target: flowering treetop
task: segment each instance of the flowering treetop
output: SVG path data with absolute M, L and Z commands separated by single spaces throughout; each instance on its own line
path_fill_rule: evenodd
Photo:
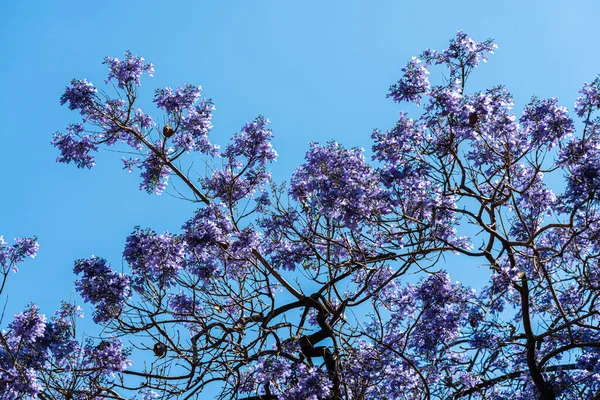
M 600 79 L 585 84 L 574 108 L 582 131 L 557 99 L 532 99 L 519 116 L 514 114 L 512 96 L 503 86 L 469 92 L 468 78 L 496 47 L 492 40 L 477 42 L 460 31 L 444 50 L 427 50 L 408 61 L 388 95 L 395 101 L 420 104 L 422 112 L 414 118 L 402 111 L 393 129 L 373 131 L 373 160 L 366 160 L 361 149 L 347 148 L 337 142 L 311 143 L 303 164 L 296 169 L 287 188 L 273 184 L 268 168 L 277 157 L 268 120 L 261 116 L 244 125 L 223 149 L 209 142 L 213 105 L 194 84 L 155 90 L 154 103 L 163 117 L 153 118 L 135 105 L 142 78 L 155 72 L 152 65 L 126 51 L 124 59 L 106 57 L 110 81 L 115 80 L 118 97 L 111 97 L 84 79 L 71 81 L 60 101 L 81 114 L 82 122 L 71 124 L 51 141 L 61 153 L 56 161 L 93 168 L 95 152 L 108 145 L 136 155 L 123 160 L 125 169 L 141 171 L 141 190 L 160 195 L 172 179 L 180 179 L 199 208 L 179 229 L 163 233 L 137 226 L 126 240 L 123 257 L 129 269 L 117 273 L 108 261 L 98 256 L 75 261 L 76 290 L 94 309 L 94 321 L 103 327 L 102 337 L 82 344 L 75 340 L 76 307 L 66 304 L 49 323 L 34 304 L 17 316 L 1 336 L 0 387 L 15 397 L 27 395 L 42 398 L 193 398 L 209 388 L 219 387 L 221 398 L 258 399 L 521 399 L 596 398 L 600 396 L 600 323 L 598 316 L 600 233 L 598 190 L 600 179 Z M 490 281 L 478 292 L 451 279 L 445 259 L 453 252 L 487 267 Z M 34 250 L 33 242 L 18 241 L 13 248 L 1 247 L 0 257 L 6 272 Z M 197 181 L 186 174 L 186 160 L 201 158 L 211 168 Z M 564 187 L 552 190 L 547 183 L 550 177 L 564 178 Z M 434 69 L 448 71 L 442 83 L 430 80 Z

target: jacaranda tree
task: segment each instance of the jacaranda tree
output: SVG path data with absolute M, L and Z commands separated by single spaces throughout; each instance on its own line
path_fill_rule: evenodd
M 374 130 L 371 162 L 359 148 L 346 148 L 337 142 L 311 143 L 303 164 L 295 170 L 288 186 L 272 183 L 269 170 L 277 157 L 268 120 L 260 116 L 247 124 L 222 149 L 209 141 L 213 104 L 193 85 L 156 90 L 153 101 L 160 112 L 153 118 L 137 107 L 141 78 L 154 72 L 152 65 L 127 51 L 122 59 L 107 57 L 108 77 L 117 93 L 111 95 L 84 79 L 71 81 L 60 102 L 81 114 L 82 121 L 55 135 L 52 142 L 60 152 L 58 161 L 89 169 L 95 165 L 94 152 L 110 146 L 129 155 L 123 161 L 125 169 L 141 171 L 141 190 L 160 195 L 176 179 L 180 193 L 199 207 L 186 223 L 173 221 L 172 233 L 136 226 L 124 245 L 125 274 L 116 271 L 109 260 L 98 257 L 75 260 L 76 290 L 93 308 L 93 321 L 101 327 L 101 337 L 78 343 L 74 327 L 80 308 L 66 302 L 54 317 L 46 318 L 34 304 L 15 317 L 0 336 L 0 389 L 8 399 L 30 396 L 45 399 L 195 398 L 218 388 L 222 399 L 600 399 L 600 78 L 583 86 L 571 117 L 558 100 L 533 98 L 517 117 L 510 93 L 502 86 L 471 92 L 467 85 L 472 72 L 496 47 L 492 41 L 476 42 L 460 31 L 445 50 L 427 50 L 409 61 L 387 95 L 395 101 L 419 104 L 421 113 L 413 118 L 403 111 L 392 130 Z M 5 281 L 11 269 L 38 249 L 34 239 L 18 239 L 12 247 L 0 241 L 0 263 Z M 485 266 L 490 282 L 476 290 L 452 280 L 446 271 L 458 259 L 464 269 Z M 192 161 L 207 166 L 205 176 L 190 175 Z M 430 70 L 441 79 L 430 83 Z

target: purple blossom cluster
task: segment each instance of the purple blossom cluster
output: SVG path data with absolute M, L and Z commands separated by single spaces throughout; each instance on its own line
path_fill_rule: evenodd
M 70 124 L 68 127 L 69 133 L 65 134 L 55 133 L 52 141 L 52 145 L 58 148 L 61 154 L 56 160 L 57 162 L 66 163 L 74 162 L 78 168 L 92 168 L 95 164 L 94 156 L 89 153 L 97 151 L 97 145 L 91 136 L 87 135 L 81 135 L 84 131 L 84 127 L 80 124 Z
M 218 146 L 211 144 L 208 138 L 208 134 L 212 128 L 212 113 L 215 108 L 211 100 L 201 99 L 200 104 L 187 108 L 187 114 L 182 116 L 180 127 L 173 138 L 173 142 L 176 147 L 184 149 L 188 152 L 192 152 L 199 151 L 205 154 L 212 155 L 217 155 Z
M 575 132 L 575 127 L 573 121 L 568 115 L 566 107 L 557 106 L 558 100 L 555 98 L 540 100 L 535 98 L 524 108 L 523 115 L 520 119 L 523 129 L 528 133 L 531 138 L 531 145 L 536 146 L 547 145 L 548 150 L 557 145 L 558 141 L 570 135 Z
M 235 202 L 253 193 L 258 189 L 262 190 L 272 175 L 266 169 L 266 164 L 276 161 L 277 155 L 270 142 L 274 133 L 266 127 L 270 121 L 260 116 L 251 123 L 245 124 L 240 133 L 233 136 L 222 155 L 228 161 L 223 169 L 215 170 L 211 177 L 204 179 L 203 184 L 207 191 L 224 202 Z
M 172 88 L 168 87 L 164 89 L 157 89 L 153 101 L 158 107 L 164 110 L 168 113 L 177 114 L 181 113 L 183 109 L 188 109 L 198 101 L 201 95 L 201 87 L 187 84 L 182 87 L 179 87 L 174 90 Z
M 8 327 L 8 331 L 1 332 L 3 347 L 0 351 L 0 391 L 4 394 L 2 398 L 15 399 L 27 396 L 34 398 L 45 388 L 37 373 L 52 365 L 70 369 L 80 361 L 80 346 L 74 336 L 74 318 L 81 315 L 78 308 L 64 302 L 61 307 L 48 322 L 46 316 L 39 313 L 39 307 L 33 304 L 24 311 L 15 315 L 13 320 Z
M 15 315 L 13 320 L 9 326 L 13 335 L 13 339 L 26 344 L 31 344 L 43 337 L 46 329 L 46 319 L 45 315 L 39 313 L 39 307 L 33 304 L 25 311 Z
M 75 285 L 76 289 L 86 302 L 92 303 L 95 308 L 93 319 L 97 323 L 107 322 L 117 317 L 122 311 L 126 301 L 131 296 L 130 279 L 127 275 L 117 273 L 113 270 L 105 259 L 95 256 L 88 259 L 80 259 L 75 262 L 74 273 L 78 275 L 82 274 L 81 278 L 75 281 Z
M 128 353 L 123 347 L 122 342 L 118 339 L 112 338 L 103 341 L 97 345 L 90 343 L 84 347 L 85 359 L 86 367 L 97 370 L 102 375 L 111 375 L 123 371 L 133 363 L 127 359 Z
M 158 196 L 166 189 L 172 170 L 165 162 L 164 158 L 154 152 L 150 152 L 146 157 L 141 166 L 142 172 L 141 171 L 142 182 L 140 185 L 140 190 L 143 190 L 149 193 L 155 192 Z M 169 148 L 170 149 L 166 149 L 167 154 L 173 150 Z
M 108 83 L 114 78 L 117 82 L 119 88 L 124 89 L 129 85 L 141 86 L 140 79 L 143 73 L 153 76 L 154 70 L 152 63 L 145 63 L 143 57 L 134 56 L 129 50 L 124 53 L 124 59 L 120 60 L 114 57 L 105 57 L 104 63 L 108 65 L 109 73 L 106 83 Z
M 408 101 L 420 105 L 421 101 L 422 95 L 427 93 L 430 87 L 430 83 L 427 76 L 430 73 L 425 65 L 421 65 L 422 61 L 416 57 L 413 57 L 402 70 L 403 76 L 396 84 L 391 86 L 389 90 L 388 97 L 390 97 L 396 102 Z
M 16 273 L 18 270 L 18 264 L 24 261 L 27 257 L 34 258 L 37 254 L 39 247 L 36 237 L 28 238 L 15 238 L 15 244 L 9 247 L 0 234 L 0 267 L 5 274 L 7 271 L 11 270 Z
M 261 392 L 264 393 L 264 388 L 268 387 L 271 393 L 279 398 L 287 400 L 323 400 L 329 398 L 332 388 L 332 383 L 325 373 L 319 368 L 308 366 L 302 363 L 298 364 L 281 358 L 277 359 L 267 359 L 261 358 L 256 364 L 251 372 L 253 384 L 241 389 L 242 393 L 255 391 L 257 386 L 261 387 Z
M 600 76 L 593 81 L 594 82 L 588 83 L 586 82 L 579 92 L 580 95 L 576 101 L 575 106 L 575 110 L 577 114 L 580 118 L 585 116 L 588 113 L 595 111 L 600 105 Z
M 181 291 L 181 292 L 174 294 L 169 294 L 168 299 L 168 303 L 174 315 L 185 318 L 188 317 L 195 316 L 201 308 L 200 302 L 196 299 L 194 299 L 189 296 Z
M 381 188 L 375 172 L 366 162 L 362 150 L 357 148 L 346 149 L 336 142 L 330 142 L 324 146 L 314 143 L 310 143 L 310 148 L 305 157 L 306 162 L 295 171 L 290 182 L 290 193 L 294 199 L 306 206 L 311 213 L 317 213 L 347 226 L 352 229 L 357 229 L 359 222 L 372 219 L 389 211 L 389 205 L 385 193 Z
M 75 79 L 71 81 L 71 86 L 67 87 L 60 99 L 60 104 L 64 105 L 68 103 L 69 110 L 80 110 L 81 115 L 85 116 L 93 111 L 93 107 L 97 99 L 97 90 L 92 83 L 87 81 L 86 79 L 78 80 Z
M 183 225 L 185 241 L 192 252 L 200 253 L 214 246 L 228 246 L 233 232 L 233 227 L 227 215 L 224 207 L 216 203 L 213 203 L 197 211 L 192 219 L 188 221 Z
M 123 255 L 126 262 L 131 266 L 134 288 L 138 291 L 143 291 L 146 280 L 156 284 L 161 288 L 168 288 L 174 285 L 176 279 L 179 271 L 185 267 L 185 244 L 180 236 L 171 234 L 167 232 L 159 234 L 150 229 L 142 229 L 137 227 L 131 235 L 127 238 Z

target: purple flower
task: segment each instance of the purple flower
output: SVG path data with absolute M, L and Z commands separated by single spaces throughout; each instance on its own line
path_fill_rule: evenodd
M 86 361 L 87 367 L 97 369 L 101 375 L 112 375 L 116 372 L 122 372 L 133 363 L 127 359 L 127 352 L 123 350 L 121 341 L 117 339 L 112 338 L 103 340 L 100 344 L 95 346 L 90 344 L 85 347 Z
M 178 273 L 185 265 L 185 260 L 184 243 L 181 237 L 166 232 L 162 234 L 157 234 L 153 231 L 149 229 L 143 230 L 138 227 L 127 239 L 123 254 L 126 262 L 130 264 L 132 268 L 135 285 L 136 290 L 142 291 L 146 279 L 157 284 L 162 288 L 168 288 L 173 285 Z
M 168 87 L 164 89 L 157 89 L 153 101 L 160 108 L 164 110 L 168 113 L 179 113 L 183 109 L 188 109 L 200 98 L 201 92 L 201 86 L 195 86 L 187 84 L 182 87 L 179 87 L 174 90 L 172 88 Z
M 295 171 L 290 183 L 290 193 L 294 199 L 302 204 L 311 212 L 316 212 L 327 217 L 340 222 L 353 229 L 357 229 L 359 222 L 363 222 L 389 211 L 388 204 L 384 193 L 379 186 L 378 180 L 374 172 L 364 159 L 363 151 L 357 148 L 345 149 L 339 144 L 334 142 L 329 142 L 326 146 L 321 146 L 315 143 L 310 143 L 310 148 L 305 157 L 306 162 Z
M 558 106 L 556 98 L 541 100 L 534 98 L 525 108 L 523 115 L 519 120 L 525 130 L 530 136 L 534 146 L 546 145 L 549 150 L 558 143 L 559 140 L 575 132 L 575 127 L 573 121 L 567 114 L 566 108 Z
M 75 281 L 76 289 L 86 302 L 92 303 L 95 307 L 93 319 L 97 323 L 110 321 L 118 316 L 122 310 L 126 301 L 131 295 L 130 278 L 123 274 L 119 274 L 112 270 L 105 259 L 94 256 L 88 259 L 80 259 L 75 262 L 74 273 L 78 275 L 82 273 L 81 279 Z
M 216 246 L 228 246 L 233 229 L 230 221 L 226 216 L 224 208 L 217 204 L 211 204 L 197 211 L 193 218 L 183 225 L 185 241 L 191 252 L 202 253 L 205 249 Z
M 36 369 L 30 368 L 23 369 L 21 368 L 12 367 L 8 369 L 0 369 L 0 390 L 3 394 L 3 399 L 10 400 L 22 398 L 25 396 L 30 396 L 33 398 L 37 398 L 38 393 L 43 389 L 42 385 L 38 382 Z
M 69 109 L 74 110 L 80 109 L 81 114 L 85 115 L 92 111 L 94 105 L 96 100 L 96 94 L 97 90 L 90 81 L 88 83 L 86 79 L 80 80 L 75 79 L 71 81 L 71 86 L 66 88 L 65 93 L 60 97 L 60 105 L 68 104 Z
M 66 163 L 74 162 L 78 168 L 92 168 L 95 164 L 94 157 L 89 153 L 97 151 L 97 145 L 93 137 L 88 135 L 83 136 L 79 135 L 83 132 L 83 126 L 78 124 L 73 124 L 68 127 L 70 132 L 66 134 L 55 133 L 52 141 L 52 145 L 58 148 L 62 155 L 56 159 L 57 162 Z
M 411 59 L 402 70 L 404 74 L 402 78 L 394 85 L 391 86 L 387 96 L 392 97 L 395 102 L 408 101 L 420 105 L 422 95 L 427 93 L 430 87 L 430 84 L 427 76 L 429 72 L 425 66 L 421 65 L 421 60 L 415 57 Z
M 11 330 L 13 340 L 17 340 L 21 342 L 30 344 L 35 342 L 42 337 L 43 337 L 46 329 L 46 319 L 45 315 L 39 313 L 39 307 L 32 303 L 28 308 L 28 309 L 21 313 L 15 315 L 13 320 L 9 326 Z
M 145 63 L 144 57 L 133 56 L 129 50 L 124 53 L 125 59 L 121 61 L 120 59 L 106 56 L 103 63 L 109 66 L 109 74 L 106 83 L 110 82 L 113 78 L 117 80 L 119 88 L 124 89 L 130 85 L 140 86 L 140 78 L 144 72 L 153 77 L 154 69 L 152 63 Z
M 145 190 L 148 194 L 153 192 L 159 195 L 165 190 L 172 171 L 170 167 L 166 165 L 162 157 L 161 157 L 154 152 L 150 152 L 140 167 L 142 171 L 141 175 L 142 179 L 142 183 L 140 185 L 140 190 Z M 165 149 L 166 155 L 170 153 L 173 149 L 168 148 Z M 155 144 L 156 148 L 160 148 L 160 146 Z
M 580 95 L 576 101 L 575 106 L 575 110 L 579 117 L 583 117 L 587 112 L 591 112 L 596 109 L 600 106 L 600 76 L 591 83 L 585 83 L 583 87 L 579 90 Z
M 274 162 L 277 158 L 277 153 L 273 148 L 271 141 L 273 137 L 273 132 L 265 127 L 269 124 L 269 120 L 259 116 L 251 123 L 246 123 L 239 134 L 233 136 L 230 143 L 223 154 L 224 157 L 228 158 L 231 165 L 235 165 L 238 158 L 246 158 L 248 166 L 256 164 L 262 166 L 266 165 L 267 162 Z
M 4 241 L 3 236 L 0 236 L 0 267 L 4 271 L 8 271 L 10 268 L 15 274 L 18 270 L 18 264 L 24 261 L 28 257 L 34 258 L 36 255 L 39 248 L 39 245 L 36 237 L 30 238 L 16 238 L 14 245 L 10 247 L 6 246 L 6 242 Z
M 176 294 L 169 294 L 168 299 L 168 303 L 174 314 L 178 316 L 185 317 L 194 316 L 196 312 L 200 310 L 200 304 L 198 300 L 193 299 L 184 293 L 180 292 Z
M 212 128 L 212 113 L 214 106 L 210 100 L 203 99 L 199 105 L 194 106 L 187 108 L 187 114 L 181 117 L 181 123 L 173 139 L 173 143 L 176 148 L 182 148 L 189 152 L 199 151 L 209 155 L 216 155 L 219 147 L 211 144 L 208 138 L 208 134 Z

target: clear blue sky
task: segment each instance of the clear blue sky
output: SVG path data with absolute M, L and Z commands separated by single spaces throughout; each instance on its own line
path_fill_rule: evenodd
M 128 49 L 156 64 L 155 78 L 143 80 L 143 89 L 149 98 L 156 87 L 175 86 L 188 82 L 204 86 L 204 94 L 215 101 L 213 142 L 222 144 L 247 121 L 261 113 L 271 119 L 279 158 L 273 175 L 280 181 L 288 178 L 301 161 L 308 142 L 335 139 L 349 146 L 369 148 L 372 128 L 391 128 L 401 107 L 385 97 L 389 85 L 397 80 L 404 62 L 427 47 L 442 48 L 459 28 L 477 40 L 495 38 L 499 48 L 494 56 L 477 70 L 470 84 L 480 88 L 503 83 L 514 94 L 519 108 L 533 95 L 557 98 L 571 110 L 579 87 L 600 73 L 600 54 L 598 50 L 600 3 L 595 1 L 341 1 L 241 1 L 29 1 L 0 1 L 0 45 L 3 52 L 0 64 L 0 209 L 0 232 L 8 241 L 17 236 L 38 235 L 41 248 L 37 260 L 27 262 L 8 284 L 8 317 L 33 300 L 49 315 L 73 290 L 72 260 L 94 254 L 105 257 L 119 268 L 124 241 L 135 225 L 176 232 L 194 208 L 165 194 L 157 198 L 138 191 L 139 177 L 121 170 L 120 154 L 103 153 L 91 172 L 53 162 L 58 153 L 50 144 L 52 133 L 79 119 L 77 114 L 59 105 L 59 97 L 72 77 L 85 78 L 100 86 L 107 75 L 101 59 L 106 55 L 119 56 Z

